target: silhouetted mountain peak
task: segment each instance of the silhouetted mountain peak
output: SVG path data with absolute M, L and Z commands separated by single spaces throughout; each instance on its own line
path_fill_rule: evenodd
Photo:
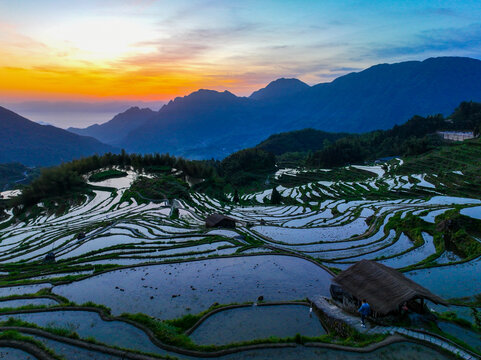
M 167 112 L 186 107 L 194 108 L 201 107 L 209 107 L 226 106 L 242 99 L 228 91 L 219 92 L 219 91 L 204 89 L 200 89 L 186 96 L 182 97 L 178 97 L 171 101 L 160 110 L 160 112 Z
M 310 86 L 303 82 L 297 79 L 293 78 L 280 78 L 268 84 L 266 87 L 253 92 L 249 98 L 256 100 L 263 100 L 272 99 L 276 98 L 289 96 L 299 92 L 306 89 L 310 87 Z
M 95 124 L 83 129 L 75 128 L 67 128 L 68 131 L 78 134 L 78 135 L 91 136 L 105 143 L 115 145 L 129 132 L 134 129 L 139 127 L 151 118 L 158 113 L 148 108 L 141 108 L 134 106 L 121 113 L 117 114 L 109 121 L 100 125 L 99 124 Z
M 178 97 L 173 100 L 169 102 L 169 105 L 173 103 L 183 102 L 214 101 L 225 99 L 230 99 L 237 98 L 235 95 L 228 91 L 221 92 L 213 90 L 205 89 L 200 89 L 188 95 L 183 97 Z
M 141 110 L 138 106 L 133 106 L 131 107 L 124 112 L 125 113 L 132 113 L 137 112 Z

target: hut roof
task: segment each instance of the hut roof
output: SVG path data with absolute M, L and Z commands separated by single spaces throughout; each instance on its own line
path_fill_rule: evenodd
M 236 222 L 236 220 L 232 218 L 221 214 L 220 214 L 217 213 L 209 215 L 206 219 L 206 224 L 211 227 L 216 225 L 220 223 L 221 221 L 226 220 Z
M 406 301 L 417 298 L 425 298 L 437 304 L 448 305 L 445 301 L 425 288 L 406 277 L 398 271 L 394 269 L 373 261 L 367 260 L 361 260 L 336 276 L 333 280 L 338 284 L 347 292 L 359 299 L 366 299 L 370 305 L 373 311 L 382 314 L 386 314 L 392 311 L 396 311 Z

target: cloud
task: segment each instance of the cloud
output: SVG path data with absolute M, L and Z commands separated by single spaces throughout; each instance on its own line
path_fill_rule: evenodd
M 465 17 L 461 13 L 451 8 L 441 7 L 427 7 L 429 8 L 424 8 L 419 10 L 418 13 L 422 15 L 447 16 L 445 17 Z
M 481 56 L 481 23 L 476 23 L 462 28 L 443 28 L 423 31 L 417 34 L 414 38 L 404 42 L 396 44 L 385 44 L 381 46 L 374 45 L 371 49 L 367 49 L 371 57 L 384 59 L 389 58 L 394 58 L 409 55 L 422 55 L 432 53 L 440 56 L 444 53 L 456 52 L 473 56 Z
M 14 64 L 16 65 L 25 63 L 39 57 L 39 55 L 50 51 L 51 49 L 43 43 L 28 36 L 22 34 L 12 25 L 8 23 L 0 21 L 0 65 L 10 66 Z

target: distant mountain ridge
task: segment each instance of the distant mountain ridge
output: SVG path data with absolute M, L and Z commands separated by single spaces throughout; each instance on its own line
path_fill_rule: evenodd
M 440 57 L 427 60 L 375 65 L 361 72 L 347 74 L 331 82 L 310 86 L 296 79 L 279 79 L 246 97 L 238 97 L 227 91 L 200 90 L 184 97 L 179 97 L 165 105 L 157 112 L 150 113 L 143 119 L 125 114 L 125 122 L 130 122 L 132 126 L 109 130 L 101 124 L 98 133 L 88 133 L 130 151 L 143 153 L 156 152 L 166 152 L 191 158 L 221 158 L 237 150 L 253 146 L 272 134 L 307 128 L 331 132 L 365 132 L 378 129 L 386 129 L 406 121 L 414 115 L 426 115 L 436 113 L 447 114 L 462 101 L 481 101 L 481 60 L 458 57 Z M 108 137 L 108 131 L 117 131 L 114 144 Z
M 41 125 L 25 118 L 7 109 L 0 106 L 0 163 L 19 162 L 28 166 L 45 166 L 56 165 L 62 162 L 66 162 L 78 158 L 98 153 L 101 154 L 108 152 L 117 151 L 117 149 L 109 145 L 102 143 L 91 137 L 80 136 L 59 128 L 49 125 Z
M 154 111 L 148 108 L 131 107 L 126 111 L 115 116 L 109 121 L 103 124 L 95 124 L 83 129 L 77 128 L 69 128 L 66 130 L 80 135 L 93 137 L 104 143 L 115 144 L 119 144 L 127 133 L 142 125 L 152 117 L 155 113 Z

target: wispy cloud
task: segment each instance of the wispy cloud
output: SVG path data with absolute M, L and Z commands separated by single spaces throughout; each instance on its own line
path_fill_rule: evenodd
M 378 58 L 394 58 L 399 56 L 412 55 L 422 55 L 435 53 L 441 55 L 448 52 L 457 52 L 460 54 L 464 54 L 468 53 L 473 56 L 481 57 L 481 23 L 475 23 L 462 28 L 442 28 L 423 31 L 418 34 L 415 38 L 403 43 L 391 44 L 385 44 L 382 46 L 374 46 L 369 50 L 371 57 Z

